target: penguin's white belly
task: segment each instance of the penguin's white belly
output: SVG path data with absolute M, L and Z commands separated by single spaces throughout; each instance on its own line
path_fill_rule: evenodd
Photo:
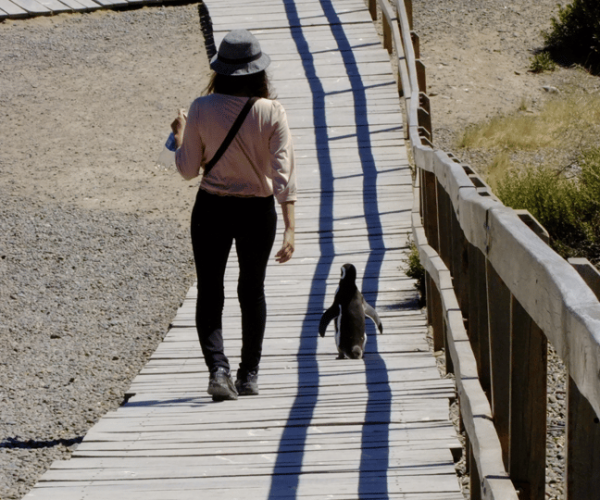
M 335 320 L 336 321 L 335 326 L 335 342 L 337 347 L 339 348 L 340 346 L 340 336 L 342 320 L 342 308 L 340 304 L 339 309 L 339 313 Z

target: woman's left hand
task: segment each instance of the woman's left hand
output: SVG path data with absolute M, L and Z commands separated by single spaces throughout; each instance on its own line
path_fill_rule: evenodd
M 275 258 L 278 263 L 285 263 L 291 259 L 294 251 L 295 250 L 294 243 L 295 238 L 294 229 L 288 227 L 284 232 L 283 239 L 283 243 L 281 248 L 276 254 Z

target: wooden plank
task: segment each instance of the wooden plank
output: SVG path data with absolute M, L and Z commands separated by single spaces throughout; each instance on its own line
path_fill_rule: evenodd
M 79 12 L 84 11 L 94 11 L 102 7 L 97 3 L 92 0 L 59 0 L 70 7 L 74 10 Z
M 593 498 L 600 489 L 600 476 L 597 472 L 600 468 L 600 463 L 597 451 L 600 447 L 600 420 L 590 404 L 581 393 L 573 380 L 569 375 L 567 390 L 567 421 L 566 488 L 565 499 L 570 500 L 581 498 Z M 600 273 L 587 259 L 573 258 L 568 261 L 582 277 L 596 297 L 600 297 Z
M 63 498 L 64 500 L 81 499 L 84 491 L 86 500 L 98 500 L 121 494 L 132 500 L 151 500 L 164 498 L 170 494 L 182 500 L 195 499 L 209 493 L 212 499 L 222 500 L 231 498 L 248 499 L 267 498 L 271 487 L 272 476 L 240 476 L 227 478 L 227 488 L 223 488 L 223 478 L 204 478 L 200 481 L 194 479 L 117 481 L 105 481 L 78 485 L 58 482 L 38 490 L 36 497 L 44 500 Z M 277 498 L 287 499 L 306 498 L 353 498 L 358 490 L 358 478 L 351 472 L 333 472 L 329 474 L 300 474 L 297 488 L 277 492 Z M 457 498 L 457 492 L 448 491 L 448 479 L 455 474 L 443 474 L 427 476 L 421 480 L 417 475 L 412 479 L 391 474 L 387 479 L 387 489 L 394 493 L 385 493 L 381 490 L 370 492 L 370 498 L 400 498 L 410 500 L 444 500 L 447 495 L 455 495 L 449 498 Z M 64 497 L 52 496 L 53 490 L 63 492 Z M 377 485 L 376 477 L 371 476 L 372 481 Z M 371 497 L 373 493 L 381 496 Z M 428 486 L 424 488 L 424 480 Z
M 469 293 L 472 299 L 470 302 L 469 321 L 468 325 L 469 329 L 469 334 L 476 358 L 478 369 L 479 378 L 483 389 L 491 401 L 490 337 L 489 333 L 487 289 L 486 274 L 486 263 L 485 256 L 473 245 L 469 244 L 469 271 L 470 275 L 469 280 L 472 287 Z
M 62 0 L 59 2 L 64 5 L 65 12 L 66 11 L 85 12 L 91 10 L 78 1 L 76 0 Z M 54 11 L 57 12 L 59 11 Z
M 34 0 L 11 0 L 13 4 L 25 11 L 30 15 L 51 15 L 51 10 Z M 8 4 L 2 3 L 0 7 L 4 8 Z
M 514 484 L 521 492 L 519 497 L 525 500 L 544 500 L 545 493 L 546 412 L 547 341 L 543 333 L 513 298 L 511 310 L 511 361 L 509 473 Z
M 600 443 L 600 425 L 598 417 L 589 403 L 581 394 L 572 379 L 569 377 L 567 397 L 568 404 L 567 423 L 566 486 L 565 499 L 570 500 L 581 498 L 593 498 L 600 489 L 600 476 L 597 472 L 600 468 L 600 462 L 598 454 Z
M 48 474 L 43 480 L 76 480 L 82 468 L 87 469 L 92 468 L 105 471 L 105 476 L 96 476 L 95 480 L 119 479 L 124 469 L 135 474 L 139 479 L 145 475 L 149 478 L 158 477 L 164 473 L 159 469 L 186 469 L 182 476 L 235 474 L 235 468 L 242 467 L 257 467 L 270 473 L 278 451 L 274 448 L 260 453 L 242 449 L 237 452 L 216 450 L 212 453 L 183 456 L 103 457 L 87 457 L 85 461 L 60 461 L 52 469 L 52 474 Z M 304 454 L 303 460 L 314 472 L 320 469 L 329 471 L 355 469 L 360 467 L 361 446 L 357 442 L 354 447 L 345 447 L 343 455 L 337 447 L 317 448 L 310 450 L 301 450 Z M 394 447 L 389 449 L 389 461 L 397 468 L 423 467 L 435 460 L 441 465 L 453 465 L 453 460 L 449 449 L 442 454 L 439 449 L 407 449 Z M 291 453 L 284 462 L 293 465 L 295 458 Z M 380 464 L 375 461 L 370 465 L 385 468 L 388 464 Z M 208 473 L 208 469 L 216 469 L 216 472 Z
M 240 28 L 247 29 L 251 31 L 276 27 L 301 27 L 306 28 L 316 26 L 332 26 L 331 17 L 321 11 L 315 10 L 303 13 L 302 15 L 297 17 L 290 23 L 290 19 L 285 12 L 272 12 L 268 10 L 255 9 L 254 14 L 244 14 L 238 15 L 237 12 L 229 14 L 223 23 L 217 23 L 213 24 L 215 31 L 231 29 L 235 27 Z M 338 12 L 335 16 L 336 20 L 335 25 L 346 22 L 351 23 L 371 23 L 364 18 L 362 11 L 350 11 L 344 12 Z
M 110 8 L 118 6 L 125 6 L 129 3 L 125 0 L 95 0 L 98 4 L 104 7 Z
M 65 3 L 57 0 L 35 0 L 40 4 L 48 9 L 53 13 L 73 12 L 73 9 Z
M 508 289 L 501 279 L 488 263 L 486 270 L 487 282 L 488 314 L 490 333 L 492 409 L 495 425 L 502 447 L 504 464 L 508 469 L 509 461 L 510 391 L 510 312 L 511 298 Z

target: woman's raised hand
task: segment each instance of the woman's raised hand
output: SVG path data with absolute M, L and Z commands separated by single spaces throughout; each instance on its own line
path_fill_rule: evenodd
M 176 147 L 179 148 L 183 141 L 183 135 L 185 127 L 187 120 L 187 113 L 185 109 L 179 109 L 177 118 L 172 122 L 171 126 L 175 139 L 176 143 Z

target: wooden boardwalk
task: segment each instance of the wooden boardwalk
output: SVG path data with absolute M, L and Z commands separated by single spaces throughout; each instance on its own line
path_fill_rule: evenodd
M 164 341 L 131 386 L 132 399 L 94 426 L 69 461 L 57 461 L 25 498 L 55 500 L 124 498 L 129 500 L 246 499 L 369 499 L 462 500 L 450 449 L 460 447 L 448 416 L 448 400 L 456 395 L 452 381 L 440 378 L 425 338 L 425 317 L 415 308 L 413 283 L 403 275 L 412 203 L 411 175 L 404 143 L 399 100 L 389 61 L 362 0 L 252 0 L 214 0 L 208 4 L 217 41 L 234 27 L 251 28 L 273 60 L 271 72 L 279 99 L 287 110 L 295 138 L 300 190 L 297 211 L 297 250 L 291 263 L 269 265 L 267 283 L 269 317 L 260 376 L 260 396 L 213 404 L 205 392 L 208 378 L 194 328 L 195 288 L 191 289 Z M 317 332 L 320 315 L 333 299 L 342 263 L 355 263 L 368 301 L 377 307 L 384 325 L 384 335 L 377 335 L 371 323 L 365 360 L 338 360 L 331 327 L 323 340 Z M 227 273 L 225 319 L 226 351 L 234 368 L 239 361 L 239 312 L 236 296 L 237 266 L 232 260 Z
M 78 12 L 89 12 L 102 9 L 123 9 L 140 7 L 146 5 L 157 5 L 173 3 L 178 0 L 0 0 L 0 20 L 22 18 Z

